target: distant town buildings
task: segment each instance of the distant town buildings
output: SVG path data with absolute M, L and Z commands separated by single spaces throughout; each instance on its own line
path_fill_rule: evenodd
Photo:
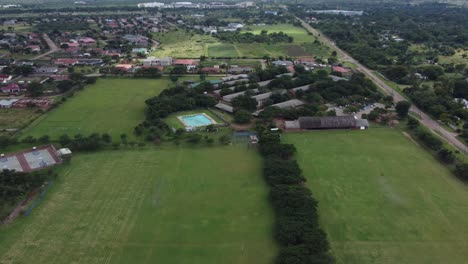
M 194 8 L 198 9 L 205 8 L 203 9 L 216 8 L 246 8 L 255 6 L 255 3 L 251 1 L 247 2 L 244 2 L 232 4 L 229 4 L 221 2 L 202 3 L 184 2 L 178 2 L 166 3 L 156 2 L 138 3 L 136 7 L 143 8 L 163 8 L 167 9 L 184 8 Z

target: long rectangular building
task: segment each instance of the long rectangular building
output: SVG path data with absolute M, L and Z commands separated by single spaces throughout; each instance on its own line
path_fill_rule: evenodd
M 337 129 L 366 129 L 370 126 L 366 119 L 359 119 L 354 116 L 313 116 L 311 117 L 300 117 L 299 119 L 291 121 L 285 121 L 285 129 L 290 130 L 314 130 Z

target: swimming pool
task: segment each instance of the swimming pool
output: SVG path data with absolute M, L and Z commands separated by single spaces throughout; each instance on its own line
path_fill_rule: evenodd
M 187 127 L 196 127 L 207 126 L 212 124 L 216 124 L 216 122 L 212 118 L 207 115 L 203 113 L 199 114 L 189 115 L 184 116 L 180 116 L 178 117 L 181 122 Z

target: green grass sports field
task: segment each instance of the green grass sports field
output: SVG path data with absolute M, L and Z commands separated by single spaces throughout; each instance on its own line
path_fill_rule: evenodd
M 239 146 L 186 149 L 173 147 L 160 149 L 105 151 L 93 154 L 76 154 L 70 164 L 58 168 L 59 176 L 45 197 L 29 216 L 17 219 L 12 225 L 0 226 L 0 263 L 88 263 L 166 263 L 216 264 L 223 263 L 250 263 L 263 264 L 272 263 L 277 250 L 272 237 L 273 214 L 267 199 L 267 188 L 261 176 L 261 161 L 256 152 Z
M 70 98 L 64 103 L 57 108 L 39 118 L 30 126 L 24 131 L 23 136 L 30 136 L 39 137 L 44 135 L 48 135 L 55 140 L 63 134 L 67 134 L 70 136 L 80 133 L 84 135 L 88 135 L 95 132 L 100 133 L 108 133 L 115 139 L 119 138 L 120 134 L 125 133 L 131 137 L 133 134 L 133 128 L 144 119 L 145 100 L 160 93 L 164 89 L 171 85 L 171 81 L 165 78 L 153 80 L 149 79 L 99 79 L 96 84 L 92 85 L 86 86 L 84 90 L 77 92 L 74 97 Z
M 319 211 L 322 224 L 328 234 L 334 254 L 338 263 L 465 263 L 468 257 L 468 187 L 462 183 L 428 153 L 404 136 L 400 130 L 373 128 L 366 131 L 330 131 L 286 134 L 285 142 L 294 143 L 298 150 L 298 159 L 314 195 L 319 202 Z

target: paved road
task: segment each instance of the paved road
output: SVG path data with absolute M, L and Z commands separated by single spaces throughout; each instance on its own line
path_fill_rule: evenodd
M 59 49 L 55 43 L 51 40 L 47 34 L 43 34 L 43 38 L 46 42 L 49 48 L 49 51 L 45 53 L 39 55 L 31 59 L 33 60 L 37 60 L 41 58 L 51 54 L 57 52 Z
M 356 65 L 356 69 L 364 74 L 369 78 L 375 82 L 382 90 L 385 94 L 392 95 L 396 103 L 397 102 L 402 101 L 406 101 L 406 98 L 405 98 L 393 90 L 393 88 L 388 85 L 377 76 L 370 70 L 366 67 L 361 64 L 347 53 L 339 48 L 332 40 L 325 36 L 319 31 L 303 21 L 302 19 L 297 18 L 302 24 L 305 29 L 312 33 L 316 36 L 326 45 L 337 51 L 338 56 L 344 61 L 347 61 Z M 420 109 L 413 105 L 410 110 L 420 116 L 420 122 L 434 132 L 443 138 L 447 142 L 465 153 L 468 152 L 468 148 L 462 142 L 457 139 L 457 134 L 449 131 L 443 127 L 436 121 L 422 111 Z

